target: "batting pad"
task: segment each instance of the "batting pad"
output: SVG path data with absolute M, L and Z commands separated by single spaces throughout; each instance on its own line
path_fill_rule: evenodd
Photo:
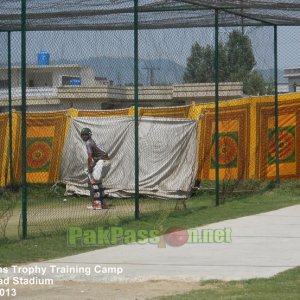
M 152 197 L 176 199 L 183 199 L 189 197 L 197 175 L 198 147 L 197 137 L 198 131 L 198 124 L 196 120 L 167 118 L 141 117 L 138 124 L 139 140 L 139 186 L 140 194 Z M 105 193 L 113 197 L 129 197 L 134 195 L 135 189 L 135 168 L 134 117 L 88 117 L 78 117 L 71 120 L 69 131 L 64 144 L 61 166 L 61 179 L 66 185 L 66 194 L 75 194 L 89 195 L 87 175 L 84 170 L 87 166 L 87 156 L 85 144 L 81 139 L 80 132 L 82 128 L 87 127 L 93 131 L 92 139 L 103 144 L 111 159 L 111 166 L 107 175 L 103 180 L 103 185 L 106 189 Z

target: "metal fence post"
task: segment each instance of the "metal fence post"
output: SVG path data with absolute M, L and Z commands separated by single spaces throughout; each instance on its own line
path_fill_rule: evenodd
M 134 0 L 134 117 L 135 127 L 134 125 L 135 131 L 135 219 L 139 219 L 140 215 L 139 208 L 139 151 L 138 128 L 139 114 L 138 110 L 139 104 L 138 94 L 139 90 L 138 86 L 139 82 L 138 71 L 138 48 L 139 44 L 138 37 L 138 0 Z
M 25 239 L 27 238 L 27 191 L 26 168 L 26 111 L 26 0 L 22 0 L 21 21 L 22 26 L 21 27 L 21 83 L 22 105 L 22 238 Z
M 219 191 L 219 17 L 218 19 L 219 12 L 217 8 L 215 11 L 215 53 L 214 57 L 215 75 L 215 154 L 216 152 L 215 161 L 215 178 L 216 198 L 216 206 L 220 206 Z

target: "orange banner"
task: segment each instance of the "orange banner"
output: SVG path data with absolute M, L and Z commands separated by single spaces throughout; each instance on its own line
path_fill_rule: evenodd
M 8 180 L 9 174 L 9 167 L 8 146 L 8 125 L 9 121 L 8 114 L 0 114 L 0 186 L 4 186 L 8 184 L 9 178 Z
M 219 170 L 220 180 L 241 180 L 250 178 L 263 179 L 271 179 L 275 177 L 276 169 L 274 99 L 274 96 L 254 97 L 219 102 Z M 134 107 L 124 109 L 93 111 L 80 111 L 73 109 L 59 112 L 27 113 L 27 181 L 34 183 L 51 183 L 59 180 L 60 163 L 64 141 L 68 130 L 71 117 L 95 117 L 124 116 L 133 114 Z M 199 165 L 198 179 L 215 180 L 216 155 L 215 150 L 215 124 L 214 103 L 208 104 L 153 108 L 139 108 L 139 116 L 149 116 L 183 118 L 191 118 L 199 120 L 198 138 L 199 150 L 198 162 L 194 162 Z M 279 95 L 279 170 L 281 178 L 300 178 L 300 152 L 299 148 L 300 138 L 300 93 Z M 10 183 L 8 151 L 9 144 L 8 131 L 8 114 L 0 114 L 0 186 L 4 186 Z M 16 182 L 21 182 L 21 113 L 13 113 L 12 142 L 13 168 Z
M 243 104 L 245 105 L 226 107 L 220 107 L 219 116 L 219 172 L 220 180 L 243 179 L 249 178 L 249 149 L 250 137 L 249 133 L 250 125 L 250 104 Z M 199 139 L 199 148 L 200 152 L 199 163 L 199 179 L 205 179 L 214 180 L 215 178 L 216 157 L 215 146 L 215 116 L 214 109 L 207 109 L 203 118 Z
M 164 117 L 175 118 L 188 118 L 190 109 L 191 107 L 189 104 L 188 106 L 168 107 L 147 108 L 140 108 L 139 111 L 139 115 L 142 116 Z
M 27 181 L 31 183 L 53 183 L 59 179 L 60 162 L 65 135 L 66 121 L 66 112 L 48 112 L 46 113 L 27 113 L 27 120 L 26 152 L 27 162 Z M 17 158 L 19 167 L 17 170 L 17 177 L 20 181 L 21 175 L 21 170 L 20 166 L 21 162 L 21 150 Z M 18 140 L 21 149 L 21 130 L 18 133 Z
M 279 104 L 278 129 L 278 147 L 279 173 L 281 178 L 298 178 L 300 175 L 299 155 L 300 117 L 300 101 L 286 103 L 282 102 Z M 269 178 L 271 179 L 276 177 L 276 154 L 275 125 L 274 106 L 270 103 L 261 103 L 256 106 L 257 114 L 257 139 L 258 143 L 257 152 L 258 162 L 256 166 L 256 177 L 263 179 Z

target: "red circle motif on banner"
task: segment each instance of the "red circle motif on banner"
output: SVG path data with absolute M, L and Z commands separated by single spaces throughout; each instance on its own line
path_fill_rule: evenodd
M 28 147 L 27 152 L 27 160 L 28 166 L 34 169 L 41 168 L 45 166 L 49 161 L 51 157 L 51 149 L 49 145 L 47 143 L 43 142 L 34 142 Z
M 236 159 L 238 150 L 238 146 L 236 141 L 232 138 L 228 136 L 224 136 L 219 138 L 219 164 L 224 165 L 226 165 L 230 163 Z M 212 152 L 212 159 L 216 161 L 215 145 L 213 145 Z

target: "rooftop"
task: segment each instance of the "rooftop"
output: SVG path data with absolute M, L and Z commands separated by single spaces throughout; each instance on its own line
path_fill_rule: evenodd
M 53 65 L 49 64 L 51 65 L 26 65 L 26 68 L 30 70 L 34 70 L 49 69 L 53 69 L 60 68 L 64 69 L 69 68 L 77 68 L 90 67 L 90 66 L 75 64 L 67 64 Z M 12 66 L 12 69 L 21 69 L 21 66 L 17 66 Z M 0 67 L 0 70 L 6 70 L 9 68 L 5 67 Z
M 44 87 L 26 88 L 26 97 L 32 101 L 40 99 L 42 103 L 49 101 L 49 100 L 66 99 L 78 100 L 83 99 L 87 101 L 91 99 L 97 99 L 117 101 L 134 101 L 134 87 L 98 86 L 100 87 L 71 86 L 58 87 L 60 88 L 50 87 Z M 214 83 L 197 83 L 193 84 L 184 84 L 169 86 L 144 86 L 139 88 L 139 97 L 141 101 L 161 101 L 184 100 L 189 100 L 202 99 L 210 101 L 215 96 L 214 92 L 215 90 Z M 220 83 L 220 95 L 221 99 L 228 99 L 239 98 L 243 96 L 243 88 L 242 83 L 238 82 L 224 83 Z M 8 93 L 7 89 L 0 90 L 0 106 L 8 106 Z M 21 88 L 12 88 L 12 99 L 21 103 Z M 34 102 L 37 104 L 41 102 Z

